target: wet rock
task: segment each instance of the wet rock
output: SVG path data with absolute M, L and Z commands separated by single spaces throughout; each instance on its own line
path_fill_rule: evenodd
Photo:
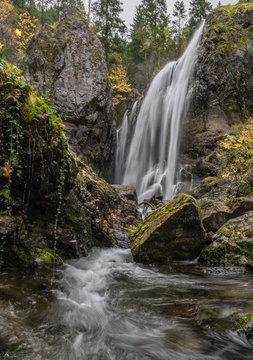
M 223 225 L 213 237 L 213 242 L 203 250 L 200 257 L 200 261 L 209 264 L 217 265 L 218 264 L 223 265 L 230 264 L 244 267 L 248 270 L 253 270 L 253 211 L 250 211 L 243 215 L 243 216 L 232 219 Z
M 119 195 L 124 197 L 128 199 L 129 200 L 133 201 L 137 204 L 138 202 L 137 195 L 135 187 L 130 186 L 126 185 L 112 185 L 112 186 L 119 194 Z
M 238 324 L 241 332 L 242 330 L 248 340 L 252 343 L 253 343 L 253 313 L 236 313 L 234 316 L 234 318 Z
M 200 50 L 198 60 L 196 67 L 195 78 L 193 85 L 193 101 L 190 113 L 188 117 L 185 129 L 185 135 L 183 143 L 185 151 L 192 156 L 205 156 L 215 147 L 219 138 L 230 129 L 231 125 L 244 119 L 249 114 L 253 112 L 253 102 L 251 94 L 253 93 L 253 72 L 252 68 L 253 58 L 253 2 L 246 2 L 233 6 L 224 6 L 216 8 L 208 15 L 200 46 Z
M 224 224 L 229 220 L 241 216 L 249 211 L 253 210 L 253 198 L 251 197 L 246 198 L 244 197 L 237 198 L 227 201 L 223 202 L 216 199 L 206 197 L 208 198 L 199 199 L 199 203 L 202 211 L 203 217 L 203 225 L 207 231 L 216 231 Z
M 200 214 L 200 210 L 197 201 L 191 196 L 184 194 L 180 194 L 167 204 L 160 207 L 147 216 L 143 222 L 130 235 L 132 242 L 131 247 L 133 256 L 136 261 L 152 263 L 166 262 L 172 260 L 183 260 L 192 259 L 198 256 L 204 245 L 205 237 L 205 232 L 202 225 Z
M 100 175 L 107 178 L 112 178 L 113 156 L 115 141 L 115 130 L 114 126 L 110 86 L 107 77 L 107 70 L 105 58 L 101 43 L 90 28 L 87 21 L 77 8 L 71 6 L 66 8 L 60 21 L 54 28 L 48 25 L 44 26 L 36 37 L 31 41 L 28 51 L 25 67 L 28 80 L 33 80 L 39 90 L 53 100 L 58 113 L 63 114 L 65 119 L 65 131 L 68 137 L 71 149 L 96 171 Z

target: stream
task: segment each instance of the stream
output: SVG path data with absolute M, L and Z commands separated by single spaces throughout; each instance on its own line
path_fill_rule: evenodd
M 54 289 L 50 288 L 51 271 L 46 269 L 38 269 L 33 272 L 9 271 L 0 273 L 0 360 L 150 360 L 247 360 L 253 360 L 253 347 L 242 332 L 236 330 L 231 316 L 232 312 L 252 312 L 253 298 L 252 275 L 239 273 L 234 268 L 226 275 L 219 269 L 209 269 L 193 263 L 184 263 L 157 267 L 140 265 L 133 262 L 130 250 L 120 249 L 100 249 L 94 248 L 88 257 L 70 261 L 57 271 Z

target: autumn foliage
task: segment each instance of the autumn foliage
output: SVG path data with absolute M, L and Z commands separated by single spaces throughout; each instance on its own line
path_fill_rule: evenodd
M 225 135 L 224 139 L 219 144 L 225 153 L 226 157 L 225 167 L 222 174 L 223 178 L 227 178 L 235 175 L 243 180 L 243 179 L 247 179 L 252 176 L 253 168 L 253 118 L 250 118 L 246 124 L 242 124 L 236 125 L 230 133 Z
M 36 25 L 38 21 L 34 16 L 32 16 L 27 12 L 26 12 L 19 15 L 19 19 L 15 33 L 17 37 L 17 44 L 20 49 L 25 49 L 28 43 L 34 35 L 36 30 Z
M 113 105 L 115 106 L 122 102 L 127 100 L 126 96 L 131 90 L 131 86 L 128 82 L 127 71 L 125 66 L 121 63 L 112 66 L 111 73 L 109 77 L 111 82 L 111 86 L 113 99 Z

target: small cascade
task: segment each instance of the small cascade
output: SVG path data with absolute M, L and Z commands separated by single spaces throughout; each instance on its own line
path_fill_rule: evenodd
M 164 200 L 170 200 L 176 193 L 178 188 L 177 183 L 177 160 L 184 119 L 188 111 L 191 98 L 191 94 L 190 83 L 192 76 L 197 55 L 198 44 L 202 33 L 203 24 L 196 32 L 182 57 L 177 61 L 168 63 L 158 74 L 152 82 L 144 100 L 137 119 L 133 129 L 126 114 L 118 139 L 118 147 L 116 165 L 116 174 L 115 179 L 119 183 L 136 187 L 139 203 L 154 196 L 162 196 Z
M 131 141 L 135 127 L 136 123 L 136 112 L 138 101 L 136 101 L 133 106 L 131 110 L 130 116 L 128 116 L 128 111 L 125 112 L 122 125 L 120 129 L 117 129 L 117 143 L 116 160 L 115 167 L 114 184 L 120 184 L 122 183 L 125 166 L 126 160 L 128 155 L 129 145 Z

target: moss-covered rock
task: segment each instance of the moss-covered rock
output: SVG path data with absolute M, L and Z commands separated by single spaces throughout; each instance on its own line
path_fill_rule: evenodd
M 241 2 L 234 6 L 222 6 L 215 9 L 208 15 L 205 26 L 200 47 L 198 61 L 196 67 L 195 80 L 193 86 L 193 101 L 186 128 L 184 146 L 186 151 L 194 157 L 207 155 L 211 149 L 214 149 L 220 137 L 234 124 L 243 120 L 253 113 L 253 101 L 252 99 L 253 87 L 253 4 L 251 0 L 250 2 Z
M 137 261 L 144 262 L 166 262 L 172 260 L 183 260 L 192 259 L 198 256 L 204 245 L 205 233 L 202 224 L 199 205 L 195 199 L 189 195 L 183 194 L 179 194 L 169 203 L 158 208 L 147 216 L 143 222 L 129 236 L 132 241 L 131 248 L 133 256 Z
M 65 10 L 60 20 L 54 27 L 47 25 L 43 27 L 37 36 L 33 38 L 29 46 L 25 63 L 26 75 L 29 80 L 33 80 L 40 91 L 54 101 L 57 112 L 64 115 L 65 132 L 72 150 L 86 163 L 91 166 L 100 176 L 112 179 L 113 157 L 115 142 L 115 128 L 113 122 L 113 115 L 110 85 L 107 76 L 107 69 L 104 52 L 100 42 L 90 27 L 83 13 L 73 6 L 69 6 Z
M 84 164 L 69 151 L 68 143 L 63 131 L 63 125 L 61 120 L 56 114 L 53 108 L 44 97 L 38 97 L 31 86 L 25 81 L 20 70 L 2 61 L 0 65 L 0 219 L 0 264 L 11 266 L 32 266 L 39 262 L 50 264 L 57 261 L 58 257 L 65 258 L 83 255 L 93 246 L 114 246 L 119 241 L 122 246 L 126 245 L 123 241 L 134 227 L 139 218 L 136 204 L 126 198 L 94 173 L 91 168 Z M 56 257 L 47 249 L 53 249 L 57 248 Z
M 230 220 L 219 229 L 217 233 L 213 237 L 213 242 L 201 252 L 200 261 L 210 264 L 218 265 L 225 265 L 230 264 L 242 266 L 249 270 L 253 271 L 253 211 L 249 211 L 244 215 Z

